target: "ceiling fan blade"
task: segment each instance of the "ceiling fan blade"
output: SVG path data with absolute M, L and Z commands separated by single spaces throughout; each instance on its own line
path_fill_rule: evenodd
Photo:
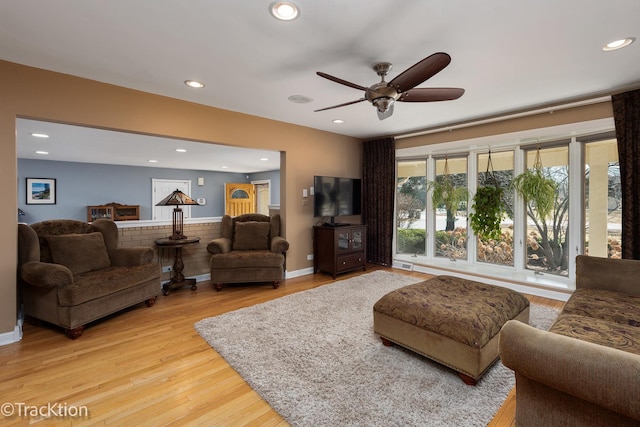
M 322 72 L 317 72 L 316 74 L 322 77 L 340 84 L 364 91 L 365 91 L 369 90 L 366 87 L 359 85 L 347 81 L 330 75 Z
M 341 107 L 346 106 L 364 101 L 367 99 L 365 98 L 364 97 L 357 100 L 340 104 L 324 108 L 316 110 L 313 111 L 316 112 L 323 111 L 327 110 Z
M 445 68 L 451 62 L 451 58 L 448 54 L 441 52 L 433 54 L 422 60 L 406 70 L 389 82 L 389 86 L 393 86 L 398 92 L 404 92 L 409 90 L 420 84 L 433 76 Z
M 394 108 L 394 104 L 391 104 L 387 109 L 386 111 L 382 112 L 381 113 L 378 109 L 377 112 L 377 113 L 379 120 L 383 120 L 389 117 L 393 114 Z
M 461 88 L 414 88 L 403 93 L 397 101 L 410 102 L 426 102 L 439 101 L 454 100 L 459 98 L 464 94 L 465 90 Z

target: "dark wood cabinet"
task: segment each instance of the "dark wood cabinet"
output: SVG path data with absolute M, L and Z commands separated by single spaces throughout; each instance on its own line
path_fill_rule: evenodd
M 314 272 L 323 271 L 331 274 L 335 280 L 337 274 L 358 269 L 366 270 L 366 225 L 349 225 L 347 226 L 314 226 Z
M 139 220 L 139 205 L 124 205 L 113 202 L 109 204 L 96 206 L 87 206 L 87 221 L 91 222 L 97 219 L 102 218 L 110 219 L 116 221 Z

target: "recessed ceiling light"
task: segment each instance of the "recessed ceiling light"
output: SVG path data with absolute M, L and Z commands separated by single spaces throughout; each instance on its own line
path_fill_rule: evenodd
M 288 97 L 288 100 L 293 103 L 304 104 L 309 103 L 313 101 L 313 99 L 307 96 L 303 95 L 292 95 Z
M 159 161 L 152 159 L 147 161 L 150 163 L 156 163 Z
M 620 49 L 629 45 L 635 41 L 635 37 L 626 37 L 628 38 L 619 39 L 608 43 L 603 47 L 603 51 L 611 51 L 615 50 Z
M 186 80 L 184 83 L 188 86 L 194 88 L 203 88 L 205 85 L 202 83 L 198 81 L 192 80 Z
M 34 137 L 41 138 L 49 138 L 49 135 L 41 133 L 32 133 L 30 134 Z
M 295 20 L 299 15 L 299 11 L 298 6 L 291 2 L 275 1 L 269 6 L 269 10 L 272 15 L 277 19 L 285 21 Z
M 188 151 L 185 149 L 179 148 L 175 150 L 177 152 L 184 153 Z
M 262 161 L 268 161 L 269 159 L 265 157 L 259 159 Z
M 50 153 L 46 151 L 38 151 L 40 150 L 34 152 L 37 154 L 43 155 L 47 155 Z
M 222 169 L 226 169 L 229 167 L 227 166 L 221 166 Z
M 340 124 L 344 123 L 344 120 L 340 119 L 334 119 L 332 122 L 336 124 Z

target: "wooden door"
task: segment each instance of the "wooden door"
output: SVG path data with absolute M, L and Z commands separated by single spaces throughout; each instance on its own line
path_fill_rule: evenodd
M 269 216 L 270 191 L 270 187 L 269 183 L 255 183 L 256 199 L 256 212 L 265 215 Z
M 243 214 L 256 212 L 255 199 L 255 189 L 253 184 L 241 183 L 225 183 L 225 214 L 236 216 Z

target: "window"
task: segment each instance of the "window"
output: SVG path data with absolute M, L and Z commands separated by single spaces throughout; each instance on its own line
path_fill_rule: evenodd
M 513 225 L 514 209 L 514 202 L 513 191 L 509 188 L 514 176 L 514 151 L 509 151 L 494 153 L 483 153 L 477 155 L 478 167 L 477 182 L 478 188 L 495 185 L 502 189 L 501 205 L 504 213 L 501 223 L 501 235 L 499 239 L 483 239 L 477 238 L 477 261 L 502 265 L 514 266 L 514 229 Z
M 546 214 L 535 202 L 541 192 L 536 191 L 526 205 L 526 268 L 539 272 L 567 275 L 569 262 L 568 230 L 569 222 L 569 168 L 568 145 L 554 147 L 530 149 L 526 151 L 526 168 L 535 173 L 540 173 L 543 178 L 552 181 L 555 187 L 554 197 L 550 204 L 550 211 Z
M 621 233 L 622 199 L 617 144 L 614 138 L 585 143 L 585 191 L 584 195 L 585 241 L 584 253 L 594 256 L 614 258 L 621 258 Z
M 436 173 L 435 181 L 430 185 L 431 193 L 439 200 L 435 201 L 435 253 L 437 257 L 445 257 L 452 260 L 467 259 L 467 204 L 468 200 L 467 181 L 467 157 L 450 158 L 446 157 L 441 159 L 437 159 L 435 163 Z
M 593 121 L 536 131 L 527 131 L 517 134 L 488 136 L 470 140 L 397 149 L 396 230 L 395 259 L 426 271 L 439 268 L 501 280 L 502 278 L 564 289 L 572 289 L 576 255 L 583 253 L 595 256 L 621 258 L 621 218 L 622 206 L 617 148 L 612 119 Z M 500 235 L 481 239 L 472 231 L 467 211 L 472 209 L 473 197 L 479 188 L 486 185 L 497 185 L 503 190 L 501 203 L 504 211 L 500 224 Z M 536 203 L 535 198 L 525 198 L 513 189 L 519 178 L 526 171 L 534 173 L 551 183 L 548 210 Z M 455 188 L 463 193 L 456 203 L 446 201 L 445 195 Z M 436 191 L 441 191 L 440 197 L 432 198 Z
M 416 255 L 425 253 L 426 231 L 426 160 L 420 160 L 416 161 L 410 160 L 397 162 L 396 221 L 396 252 L 400 254 L 407 254 Z

